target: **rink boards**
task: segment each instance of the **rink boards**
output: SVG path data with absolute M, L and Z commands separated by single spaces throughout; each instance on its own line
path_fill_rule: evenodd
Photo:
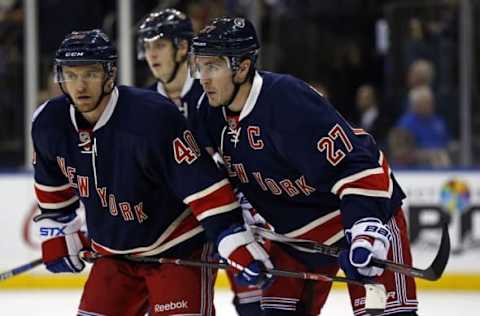
M 406 192 L 408 197 L 403 207 L 407 213 L 415 267 L 426 268 L 435 255 L 440 237 L 440 225 L 443 220 L 449 220 L 453 251 L 444 277 L 436 282 L 418 282 L 420 288 L 431 289 L 480 290 L 480 228 L 480 171 L 404 171 L 395 173 L 397 179 Z M 21 174 L 0 174 L 0 190 L 1 194 L 0 213 L 2 228 L 0 232 L 0 252 L 2 256 L 0 263 L 0 271 L 5 271 L 40 257 L 39 243 L 33 231 L 31 219 L 37 211 L 33 189 L 33 182 L 31 173 Z M 57 276 L 48 273 L 42 266 L 29 273 L 0 282 L 0 288 L 77 288 L 82 286 L 86 278 L 86 274 Z M 217 281 L 217 287 L 229 287 L 226 278 L 221 272 Z

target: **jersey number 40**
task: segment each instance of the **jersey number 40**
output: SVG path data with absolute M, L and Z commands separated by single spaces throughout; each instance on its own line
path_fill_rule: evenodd
M 183 134 L 183 140 L 178 137 L 174 139 L 173 143 L 174 157 L 177 163 L 180 164 L 185 161 L 189 164 L 193 163 L 200 155 L 200 149 L 193 136 L 190 130 L 186 130 Z

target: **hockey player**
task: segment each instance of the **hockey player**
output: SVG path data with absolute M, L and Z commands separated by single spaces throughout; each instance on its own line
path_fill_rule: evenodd
M 208 155 L 199 148 L 182 115 L 169 101 L 157 93 L 125 86 L 115 86 L 117 52 L 107 36 L 99 30 L 70 33 L 60 45 L 55 57 L 55 78 L 65 95 L 48 100 L 34 114 L 32 133 L 34 148 L 35 189 L 42 213 L 34 219 L 42 240 L 42 256 L 47 269 L 53 272 L 81 272 L 85 266 L 77 253 L 88 246 L 104 256 L 93 264 L 80 303 L 78 315 L 144 315 L 146 311 L 153 315 L 176 315 L 180 314 L 215 315 L 212 303 L 212 270 L 174 265 L 150 265 L 123 260 L 122 255 L 179 257 L 195 260 L 207 260 L 211 247 L 204 237 L 214 240 L 219 254 L 238 270 L 238 278 L 247 283 L 261 285 L 268 277 L 258 273 L 260 269 L 273 267 L 267 253 L 244 226 L 239 206 L 229 183 L 221 174 Z M 81 222 L 76 213 L 80 201 L 85 205 L 89 241 L 80 230 Z
M 151 13 L 144 18 L 137 30 L 137 58 L 140 60 L 146 60 L 152 75 L 156 78 L 157 82 L 147 88 L 151 90 L 156 91 L 174 102 L 185 117 L 188 118 L 195 113 L 198 100 L 203 92 L 202 88 L 198 80 L 193 80 L 189 74 L 187 59 L 189 50 L 189 46 L 193 33 L 191 20 L 183 13 L 174 9 L 164 9 L 166 10 L 156 11 Z
M 270 253 L 276 265 L 281 269 L 335 274 L 341 264 L 343 270 L 352 278 L 376 278 L 387 287 L 388 299 L 385 315 L 416 315 L 417 303 L 414 279 L 369 266 L 372 257 L 412 264 L 404 214 L 401 208 L 402 200 L 405 196 L 390 170 L 385 156 L 378 149 L 372 137 L 362 130 L 352 128 L 325 98 L 304 82 L 291 76 L 257 71 L 255 65 L 259 45 L 254 27 L 246 18 L 216 18 L 193 38 L 190 61 L 193 77 L 199 78 L 206 94 L 199 109 L 206 111 L 205 127 L 225 161 L 230 179 L 245 195 L 253 206 L 277 231 L 290 237 L 309 239 L 329 245 L 336 245 L 347 249 L 338 261 L 325 256 L 308 254 L 274 245 Z M 263 293 L 261 304 L 267 315 L 318 315 L 327 297 L 332 283 L 320 282 L 313 283 L 287 278 L 278 278 Z M 364 289 L 357 286 L 348 286 L 354 315 L 364 315 Z
M 148 87 L 148 89 L 158 92 L 175 103 L 187 120 L 200 144 L 205 148 L 217 163 L 221 164 L 221 157 L 214 151 L 203 130 L 198 128 L 198 112 L 197 105 L 203 91 L 199 81 L 192 78 L 188 69 L 187 57 L 193 32 L 191 20 L 184 13 L 174 9 L 166 9 L 150 13 L 141 21 L 137 31 L 137 59 L 146 60 L 152 74 L 157 79 L 156 83 Z M 233 274 L 229 269 L 227 272 L 234 294 L 234 304 L 239 315 L 251 316 L 260 315 L 259 301 L 260 297 L 260 290 L 256 288 L 245 287 L 236 285 L 233 281 Z

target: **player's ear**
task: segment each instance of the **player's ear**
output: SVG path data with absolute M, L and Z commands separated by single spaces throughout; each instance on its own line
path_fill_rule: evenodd
M 116 78 L 117 77 L 118 69 L 115 65 L 113 68 L 112 66 L 111 74 L 110 78 L 107 83 L 107 87 L 110 89 L 113 89 Z
M 180 40 L 178 44 L 178 46 L 176 54 L 176 60 L 177 62 L 181 62 L 185 60 L 188 54 L 189 45 L 187 40 Z
M 252 63 L 250 59 L 246 59 L 241 62 L 237 71 L 237 78 L 239 82 L 244 82 L 247 76 L 248 76 L 249 70 L 252 65 Z

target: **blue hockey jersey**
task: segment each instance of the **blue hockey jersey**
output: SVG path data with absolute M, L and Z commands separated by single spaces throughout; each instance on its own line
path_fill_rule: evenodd
M 251 90 L 237 122 L 229 120 L 224 107 L 213 108 L 209 106 L 207 97 L 202 100 L 203 124 L 211 140 L 223 156 L 230 179 L 244 194 L 257 211 L 274 226 L 276 231 L 290 236 L 311 239 L 330 245 L 344 239 L 344 228 L 350 228 L 359 218 L 376 217 L 386 222 L 400 206 L 405 195 L 394 179 L 385 157 L 378 149 L 372 137 L 363 130 L 352 128 L 325 98 L 304 82 L 291 76 L 264 72 L 255 74 Z
M 180 95 L 177 106 L 181 113 L 188 119 L 197 112 L 197 104 L 200 97 L 203 93 L 203 89 L 198 80 L 193 79 L 187 71 L 187 76 Z M 155 91 L 159 93 L 164 97 L 169 98 L 161 82 L 157 82 L 152 85 L 147 88 L 147 89 Z
M 156 255 L 193 238 L 203 243 L 203 228 L 212 238 L 234 222 L 241 222 L 241 212 L 228 182 L 218 170 L 208 154 L 199 148 L 183 117 L 173 104 L 159 94 L 146 90 L 122 86 L 114 89 L 110 100 L 95 126 L 88 128 L 88 124 L 64 96 L 49 100 L 35 112 L 32 128 L 34 151 L 35 189 L 42 212 L 60 211 L 65 212 L 76 210 L 80 200 L 85 206 L 88 231 L 94 250 L 104 254 L 132 253 L 142 255 Z
M 177 106 L 180 112 L 184 115 L 187 120 L 189 128 L 193 130 L 196 137 L 199 142 L 203 147 L 207 147 L 211 146 L 203 130 L 199 124 L 199 102 L 203 94 L 203 89 L 199 81 L 192 78 L 189 72 L 187 72 L 187 77 L 181 92 L 179 100 L 170 100 L 178 105 Z M 161 82 L 157 82 L 147 87 L 147 89 L 158 92 L 163 96 L 169 98 Z

